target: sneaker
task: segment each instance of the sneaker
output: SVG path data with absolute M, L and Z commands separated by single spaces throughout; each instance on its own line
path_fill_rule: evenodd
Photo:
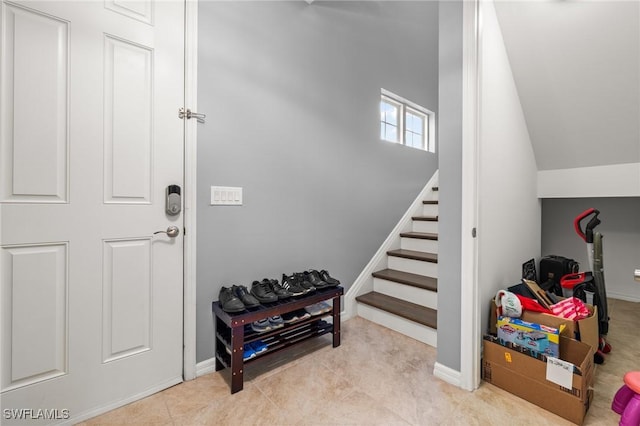
M 311 317 L 311 316 L 308 312 L 303 309 L 299 310 L 282 314 L 282 317 L 286 325 L 287 324 L 294 323 Z
M 259 282 L 255 280 L 252 284 L 251 293 L 259 302 L 264 303 L 270 303 L 277 302 L 278 296 L 272 291 L 268 282 L 266 281 Z
M 320 276 L 319 272 L 315 270 L 310 270 L 303 273 L 306 280 L 312 284 L 317 289 L 329 287 L 329 284 L 323 280 Z
M 246 361 L 255 357 L 257 353 L 255 349 L 253 348 L 251 344 L 246 344 L 244 345 L 243 346 L 243 361 Z M 229 347 L 225 347 L 226 351 L 230 356 L 232 353 L 231 349 Z
M 238 297 L 247 308 L 251 308 L 259 306 L 260 302 L 252 295 L 250 293 L 246 286 L 237 286 L 233 285 L 232 288 L 233 293 Z
M 253 322 L 251 325 L 252 330 L 258 333 L 261 333 L 266 332 L 272 330 L 272 326 L 269 320 L 265 318 L 261 320 Z
M 293 274 L 303 288 L 307 290 L 307 293 L 315 291 L 316 289 L 305 277 L 304 273 L 295 273 Z
M 323 281 L 325 281 L 329 286 L 333 286 L 334 287 L 340 285 L 340 281 L 334 278 L 329 275 L 328 271 L 324 270 L 321 270 L 319 274 Z
M 312 305 L 307 306 L 306 305 L 304 309 L 311 315 L 314 316 L 324 313 L 323 308 L 317 303 Z
M 261 340 L 257 340 L 257 341 L 250 343 L 251 348 L 253 349 L 256 355 L 260 354 L 268 350 L 268 345 L 266 344 Z
M 275 293 L 280 300 L 285 299 L 286 299 L 292 296 L 292 294 L 285 288 L 279 283 L 277 279 L 263 279 L 263 281 L 267 281 L 268 282 L 273 293 Z
M 331 312 L 332 310 L 332 306 L 329 304 L 323 301 L 320 302 L 316 304 L 318 307 L 322 312 L 323 313 Z
M 253 347 L 249 344 L 245 344 L 244 346 L 243 344 L 243 361 L 247 361 L 248 360 L 256 357 L 256 352 Z
M 282 279 L 282 287 L 286 289 L 293 297 L 301 296 L 307 293 L 306 289 L 300 285 L 299 281 L 292 275 L 287 277 L 284 273 Z
M 299 319 L 301 321 L 307 319 L 311 317 L 311 314 L 305 310 L 303 309 L 299 309 L 301 310 L 296 311 Z
M 232 289 L 223 286 L 220 290 L 219 295 L 219 302 L 223 310 L 223 311 L 232 313 L 236 312 L 240 312 L 245 310 L 245 306 L 241 300 L 233 293 Z
M 284 327 L 284 322 L 283 318 L 279 315 L 269 317 L 268 320 L 273 330 L 274 329 Z
M 281 315 L 285 324 L 288 324 L 296 322 L 300 320 L 297 314 L 297 310 L 292 312 L 284 313 Z

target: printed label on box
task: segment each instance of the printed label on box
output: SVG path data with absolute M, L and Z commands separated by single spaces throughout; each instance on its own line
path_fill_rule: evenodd
M 572 389 L 572 382 L 574 367 L 572 363 L 564 361 L 558 358 L 547 357 L 546 380 L 550 381 L 563 387 L 568 389 Z

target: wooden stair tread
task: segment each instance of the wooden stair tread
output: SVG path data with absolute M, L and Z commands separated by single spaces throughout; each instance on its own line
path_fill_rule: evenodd
M 410 232 L 405 232 L 400 234 L 401 237 L 408 238 L 420 239 L 433 240 L 437 241 L 438 239 L 438 234 L 432 233 Z
M 437 311 L 433 309 L 419 305 L 396 298 L 375 292 L 372 292 L 356 297 L 357 301 L 374 307 L 412 321 L 437 330 Z
M 374 272 L 373 271 L 372 276 L 377 278 L 395 282 L 431 291 L 437 292 L 437 280 L 436 278 L 390 269 L 386 269 Z
M 402 249 L 395 250 L 391 250 L 387 252 L 387 256 L 391 256 L 405 258 L 414 260 L 430 262 L 437 263 L 438 259 L 438 255 L 437 254 L 418 251 Z
M 438 216 L 414 216 L 413 215 L 412 220 L 421 221 L 438 221 Z
M 437 200 L 423 200 L 423 202 L 422 203 L 426 205 L 435 205 L 439 204 L 439 201 Z

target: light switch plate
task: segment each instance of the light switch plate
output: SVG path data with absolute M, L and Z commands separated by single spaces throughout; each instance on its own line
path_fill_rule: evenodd
M 235 206 L 242 205 L 243 201 L 243 187 L 231 187 L 215 186 L 211 186 L 211 200 L 210 205 L 224 205 Z

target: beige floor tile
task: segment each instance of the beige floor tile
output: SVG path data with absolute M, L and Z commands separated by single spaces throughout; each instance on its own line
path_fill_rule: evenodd
M 173 423 L 171 416 L 161 393 L 157 393 L 153 395 L 125 406 L 89 420 L 84 423 L 89 426 L 134 424 L 137 425 L 172 425 Z
M 283 414 L 258 388 L 250 384 L 246 384 L 241 392 L 231 395 L 227 388 L 224 397 L 213 398 L 207 406 L 175 416 L 174 421 L 176 425 L 270 425 L 282 424 Z
M 197 380 L 188 381 L 170 388 L 161 392 L 168 410 L 172 418 L 176 418 L 199 411 L 211 405 L 216 400 L 226 397 L 229 393 L 229 388 L 227 384 L 220 374 L 211 374 L 201 377 Z
M 272 375 L 265 379 L 260 381 L 255 384 L 279 409 L 295 415 L 299 414 L 303 416 L 313 413 L 317 407 L 331 408 L 333 404 L 345 397 L 354 390 L 353 386 L 344 378 L 317 362 L 311 356 L 276 375 Z
M 358 390 L 354 390 L 343 398 L 338 400 L 333 400 L 325 404 L 316 404 L 314 408 L 309 414 L 305 414 L 302 419 L 301 424 L 312 425 L 409 425 L 409 423 L 392 411 L 379 404 L 379 400 L 375 399 L 364 393 Z

